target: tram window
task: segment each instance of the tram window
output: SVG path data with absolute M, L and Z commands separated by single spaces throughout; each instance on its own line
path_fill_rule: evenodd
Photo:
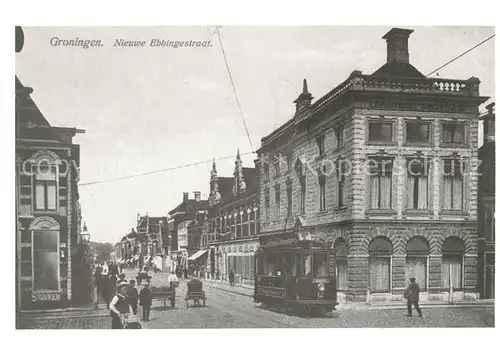
M 305 275 L 308 276 L 312 275 L 312 255 L 310 254 L 303 254 L 302 258 L 304 270 Z
M 259 256 L 257 260 L 258 269 L 258 273 L 259 275 L 263 275 L 265 273 L 264 270 L 264 258 L 263 256 Z
M 296 276 L 297 268 L 295 257 L 298 256 L 291 253 L 287 253 L 284 257 L 284 272 L 285 270 L 287 276 L 291 276 L 292 277 Z
M 278 270 L 279 272 L 281 258 L 277 255 L 269 255 L 268 257 L 267 255 L 265 274 L 269 276 L 273 276 L 278 275 Z
M 314 256 L 314 270 L 315 276 L 319 277 L 320 276 L 328 276 L 328 259 L 327 254 L 323 253 L 316 253 Z

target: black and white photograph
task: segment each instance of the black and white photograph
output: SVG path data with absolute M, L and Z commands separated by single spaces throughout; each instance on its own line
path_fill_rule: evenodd
M 15 25 L 15 128 L 15 192 L 15 329 L 388 328 L 495 328 L 495 28 L 491 26 L 357 25 L 283 25 L 31 26 Z

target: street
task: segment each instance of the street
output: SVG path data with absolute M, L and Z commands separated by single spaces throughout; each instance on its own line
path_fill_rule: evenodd
M 308 318 L 293 316 L 275 312 L 265 309 L 254 303 L 250 297 L 221 290 L 213 286 L 208 282 L 203 285 L 207 296 L 206 307 L 192 307 L 193 301 L 187 309 L 184 299 L 186 291 L 185 280 L 181 280 L 180 285 L 176 292 L 176 308 L 164 307 L 162 302 L 154 300 L 151 312 L 151 320 L 141 324 L 146 329 L 205 328 L 335 328 L 340 327 L 365 328 L 462 327 L 494 327 L 494 308 L 475 307 L 465 308 L 423 308 L 423 317 L 407 317 L 405 311 L 401 309 L 373 310 L 350 310 L 338 312 L 331 318 L 312 317 Z M 110 319 L 106 311 L 101 303 L 100 317 L 85 317 L 82 312 L 73 312 L 71 316 L 64 317 L 56 315 L 38 320 L 20 320 L 17 328 L 66 329 L 98 329 L 110 327 Z M 168 274 L 153 274 L 152 285 L 165 285 Z M 128 271 L 127 278 L 131 279 L 135 272 Z

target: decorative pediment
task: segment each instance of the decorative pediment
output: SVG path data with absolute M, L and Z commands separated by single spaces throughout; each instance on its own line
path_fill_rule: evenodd
M 46 216 L 42 217 L 39 217 L 34 220 L 31 224 L 29 228 L 31 230 L 40 230 L 44 229 L 49 230 L 59 230 L 60 226 L 58 222 L 54 219 L 50 217 Z
M 32 155 L 30 159 L 35 162 L 38 161 L 42 160 L 46 160 L 50 162 L 50 163 L 54 163 L 58 161 L 60 159 L 58 155 L 51 151 L 47 150 L 41 150 Z

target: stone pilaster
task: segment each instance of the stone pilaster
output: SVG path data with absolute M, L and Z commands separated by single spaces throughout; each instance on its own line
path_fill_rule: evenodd
M 369 274 L 368 255 L 348 255 L 347 261 L 348 269 L 348 301 L 366 301 L 366 293 L 368 285 Z
M 429 284 L 429 295 L 436 295 L 441 294 L 441 273 L 442 255 L 429 255 L 429 270 L 428 274 Z
M 477 287 L 476 289 L 477 281 L 477 273 L 478 259 L 477 254 L 466 254 L 464 257 L 464 293 L 477 293 Z
M 405 280 L 406 274 L 405 275 L 406 263 L 406 255 L 392 255 L 392 291 L 393 295 L 398 295 L 403 293 L 406 284 Z

